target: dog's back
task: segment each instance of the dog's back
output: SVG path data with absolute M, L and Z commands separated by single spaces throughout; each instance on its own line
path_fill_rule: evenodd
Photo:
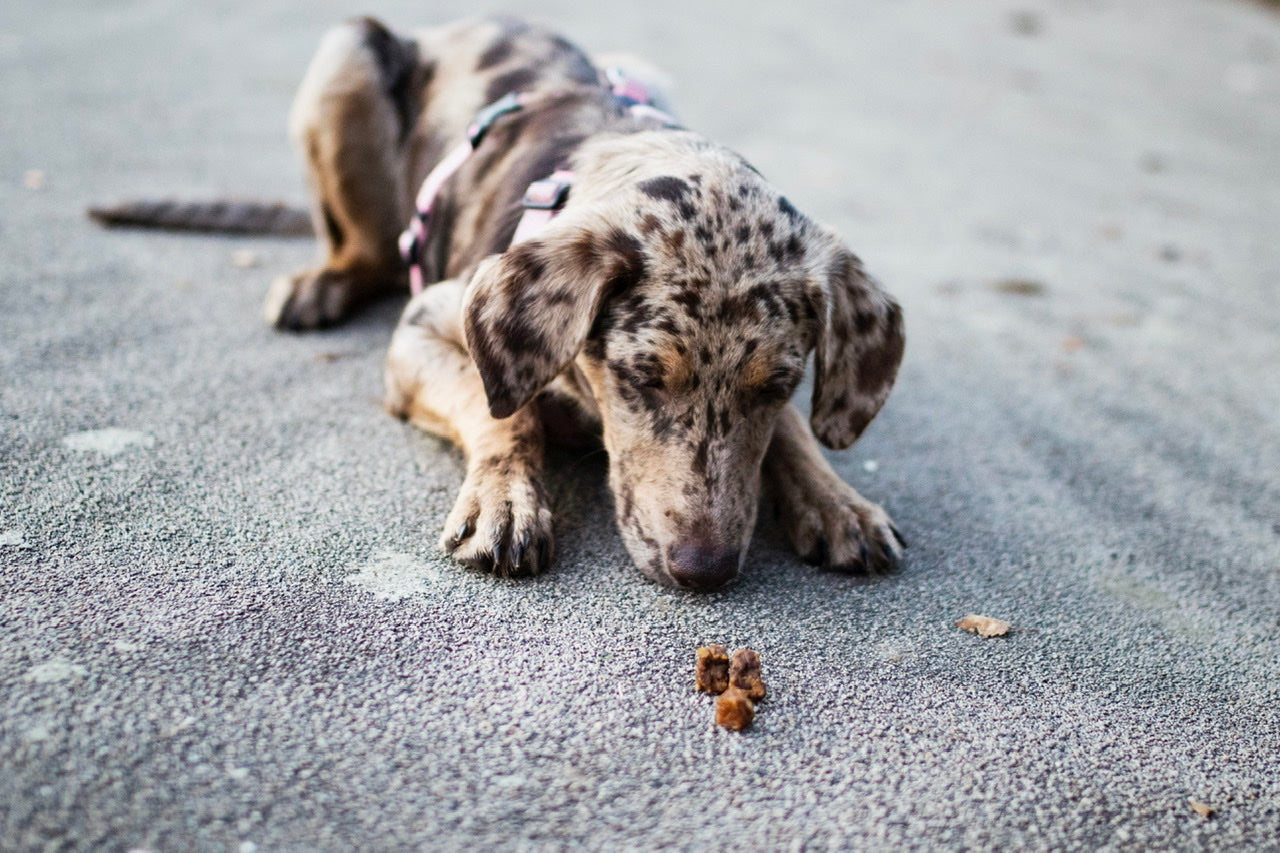
M 653 121 L 632 117 L 612 95 L 600 71 L 585 52 L 561 36 L 517 20 L 500 18 L 456 25 L 418 34 L 420 61 L 434 70 L 423 92 L 422 109 L 413 129 L 426 153 L 410 166 L 409 187 L 416 188 L 424 176 L 464 134 L 475 113 L 506 95 L 517 92 L 527 99 L 527 107 L 502 119 L 445 189 L 425 254 L 424 274 L 428 281 L 458 277 L 489 255 L 503 251 L 510 243 L 522 211 L 521 200 L 530 184 L 568 166 L 574 153 L 585 140 L 605 132 L 631 132 L 655 126 Z
M 526 98 L 526 108 L 502 118 L 440 192 L 420 260 L 426 282 L 459 277 L 487 256 L 504 250 L 512 240 L 521 212 L 521 201 L 528 186 L 566 164 L 583 140 L 607 131 L 629 132 L 655 126 L 654 120 L 633 118 L 613 96 L 588 55 L 563 37 L 516 19 L 501 18 L 470 21 L 398 36 L 371 19 L 359 19 L 328 33 L 304 80 L 292 111 L 291 126 L 296 144 L 305 157 L 316 202 L 316 230 L 329 245 L 324 268 L 277 281 L 268 298 L 267 317 L 279 327 L 301 329 L 339 321 L 367 299 L 404 287 L 405 274 L 396 239 L 413 212 L 413 196 L 429 172 L 467 137 L 467 128 L 480 110 L 512 92 Z

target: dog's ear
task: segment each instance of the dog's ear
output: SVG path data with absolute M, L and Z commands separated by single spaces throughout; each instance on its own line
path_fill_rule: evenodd
M 639 240 L 616 228 L 601 233 L 587 226 L 558 223 L 533 239 L 518 243 L 499 256 L 491 256 L 479 265 L 468 286 L 463 307 L 465 342 L 482 378 L 492 417 L 505 418 L 521 408 L 566 367 L 580 351 L 607 295 L 632 286 L 645 275 L 645 257 Z
M 830 449 L 844 449 L 854 442 L 882 407 L 892 387 L 903 355 L 905 342 L 901 310 L 898 304 L 864 273 L 859 258 L 843 249 L 826 277 L 820 325 L 815 354 L 816 371 L 812 404 L 811 426 L 817 438 Z

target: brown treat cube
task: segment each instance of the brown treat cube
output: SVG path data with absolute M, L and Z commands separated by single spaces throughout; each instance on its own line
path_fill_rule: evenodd
M 740 689 L 753 700 L 757 701 L 765 697 L 766 693 L 765 685 L 761 677 L 761 661 L 758 653 L 748 648 L 744 648 L 737 651 L 733 654 L 729 670 L 729 681 L 730 687 Z
M 719 696 L 716 703 L 716 723 L 725 728 L 739 732 L 752 724 L 755 714 L 755 705 L 745 691 L 732 687 Z
M 695 681 L 697 690 L 713 694 L 723 693 L 729 686 L 730 681 L 729 670 L 729 659 L 727 650 L 724 646 L 714 645 L 700 648 L 696 651 Z

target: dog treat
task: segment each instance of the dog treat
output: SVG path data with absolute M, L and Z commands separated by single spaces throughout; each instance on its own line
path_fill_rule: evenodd
M 734 731 L 740 731 L 752 725 L 755 714 L 755 702 L 763 698 L 767 692 L 761 676 L 761 661 L 758 653 L 748 648 L 739 649 L 730 657 L 725 646 L 713 645 L 697 649 L 695 671 L 697 690 L 718 695 L 715 710 L 715 720 L 718 725 Z
M 973 614 L 968 614 L 962 619 L 955 623 L 957 627 L 987 638 L 1003 636 L 1009 632 L 1012 627 L 1010 623 L 990 617 Z
M 716 704 L 716 723 L 725 728 L 735 731 L 741 731 L 752 724 L 755 714 L 755 706 L 749 695 L 744 691 L 735 687 L 731 687 L 718 697 Z
M 757 701 L 765 697 L 766 693 L 765 685 L 761 677 L 761 660 L 758 653 L 748 648 L 738 649 L 733 655 L 729 667 L 729 687 L 741 690 L 752 700 Z
M 696 690 L 713 694 L 719 694 L 728 689 L 730 682 L 730 660 L 725 646 L 713 645 L 699 648 L 696 653 L 695 676 Z

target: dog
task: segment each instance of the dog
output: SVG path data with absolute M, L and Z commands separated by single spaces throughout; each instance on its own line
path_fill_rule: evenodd
M 896 564 L 907 545 L 885 512 L 839 479 L 818 447 L 846 448 L 864 431 L 890 393 L 904 350 L 903 313 L 837 236 L 801 213 L 744 159 L 655 111 L 629 109 L 588 55 L 562 37 L 515 18 L 484 19 L 399 35 L 367 17 L 326 33 L 296 97 L 289 122 L 314 194 L 314 226 L 327 248 L 323 265 L 273 283 L 265 308 L 270 323 L 296 331 L 338 323 L 375 298 L 405 291 L 408 275 L 398 239 L 415 212 L 414 193 L 465 138 L 475 115 L 505 98 L 519 97 L 521 106 L 506 113 L 491 106 L 482 137 L 428 199 L 431 223 L 418 234 L 417 269 L 427 286 L 410 299 L 392 336 L 385 373 L 387 411 L 460 446 L 467 458 L 467 475 L 440 540 L 443 549 L 468 567 L 507 576 L 541 573 L 553 561 L 553 522 L 543 478 L 545 443 L 592 431 L 603 440 L 618 530 L 638 568 L 660 582 L 697 590 L 718 589 L 739 575 L 763 491 L 771 499 L 795 551 L 809 563 L 840 572 L 882 572 Z M 532 235 L 514 240 L 531 186 L 566 168 L 574 176 L 566 203 Z M 812 353 L 815 376 L 809 421 L 790 403 Z

